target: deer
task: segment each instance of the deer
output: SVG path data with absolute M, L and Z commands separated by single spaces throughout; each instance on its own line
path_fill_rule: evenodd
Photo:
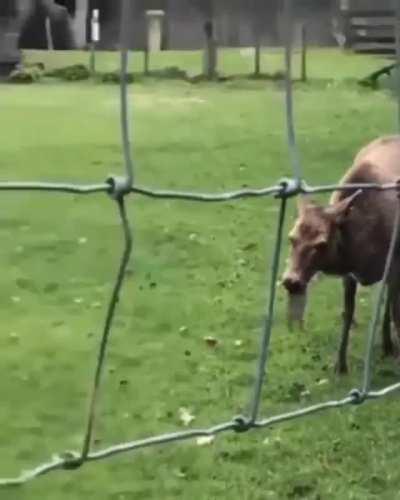
M 287 266 L 282 279 L 282 283 L 288 294 L 288 320 L 303 323 L 309 286 L 314 277 L 319 274 L 341 278 L 343 285 L 343 309 L 341 334 L 335 369 L 338 374 L 348 374 L 347 356 L 350 332 L 354 319 L 357 290 L 358 286 L 372 286 L 382 280 L 394 224 L 395 215 L 399 201 L 395 190 L 357 189 L 348 190 L 334 190 L 327 206 L 320 205 L 306 195 L 302 195 L 298 198 L 297 217 L 289 234 L 290 252 Z M 366 145 L 355 155 L 351 166 L 339 182 L 339 185 L 369 183 L 383 184 L 397 182 L 400 177 L 400 135 L 379 137 Z M 400 249 L 397 245 L 387 279 L 387 297 L 382 328 L 382 347 L 384 356 L 400 356 L 391 335 L 391 327 L 393 322 L 398 343 L 400 336 Z

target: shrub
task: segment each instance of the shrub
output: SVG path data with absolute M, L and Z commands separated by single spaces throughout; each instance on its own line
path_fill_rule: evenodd
M 104 83 L 115 83 L 119 84 L 121 80 L 120 72 L 116 71 L 115 72 L 111 72 L 103 73 L 100 75 L 100 80 Z M 129 83 L 133 83 L 134 81 L 134 75 L 131 73 L 127 73 L 126 78 L 126 82 Z
M 84 65 L 80 64 L 69 66 L 62 68 L 55 69 L 46 73 L 46 76 L 57 78 L 68 81 L 79 81 L 88 79 L 90 76 L 90 72 L 88 68 Z
M 172 67 L 167 67 L 162 69 L 154 70 L 149 71 L 148 75 L 152 77 L 168 79 L 182 79 L 186 80 L 188 77 L 187 73 L 179 68 L 175 66 L 170 66 Z
M 19 67 L 12 71 L 7 80 L 11 83 L 31 84 L 40 80 L 42 76 L 42 72 L 36 65 L 31 67 Z

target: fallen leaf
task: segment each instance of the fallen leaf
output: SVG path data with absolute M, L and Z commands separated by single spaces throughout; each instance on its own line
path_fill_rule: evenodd
M 205 436 L 197 438 L 196 443 L 199 446 L 204 446 L 209 445 L 213 443 L 215 439 L 215 436 L 211 435 L 213 436 Z
M 179 333 L 183 335 L 187 333 L 188 333 L 188 327 L 186 326 L 181 326 L 179 329 Z
M 327 379 L 322 379 L 318 381 L 317 384 L 318 385 L 324 385 L 329 383 L 329 380 Z
M 78 239 L 78 243 L 81 245 L 86 244 L 88 240 L 87 239 L 86 237 L 82 237 Z
M 243 340 L 235 340 L 234 342 L 234 346 L 237 347 L 241 347 L 243 344 Z
M 204 338 L 204 340 L 209 347 L 216 347 L 219 343 L 218 339 L 215 338 L 210 336 L 208 336 Z
M 182 425 L 188 426 L 192 422 L 195 420 L 195 416 L 190 412 L 190 410 L 184 407 L 182 407 L 178 410 L 179 420 L 184 424 Z
M 174 471 L 174 475 L 178 478 L 179 478 L 183 479 L 187 477 L 187 473 L 186 473 L 184 468 L 179 468 Z
M 12 302 L 15 303 L 19 303 L 21 302 L 21 298 L 17 296 L 12 296 L 11 299 Z
M 244 251 L 248 251 L 253 250 L 256 248 L 257 248 L 257 243 L 252 242 L 250 243 L 249 243 L 241 249 Z

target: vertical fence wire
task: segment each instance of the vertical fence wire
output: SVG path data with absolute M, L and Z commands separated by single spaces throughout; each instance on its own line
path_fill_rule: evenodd
M 286 114 L 287 138 L 288 142 L 290 159 L 294 176 L 299 183 L 303 177 L 299 154 L 297 146 L 294 122 L 293 88 L 292 81 L 292 50 L 293 28 L 293 9 L 292 0 L 284 0 L 284 13 L 285 35 L 285 90 Z
M 116 308 L 126 273 L 132 250 L 132 232 L 126 210 L 124 197 L 131 189 L 134 178 L 134 172 L 131 151 L 130 128 L 127 77 L 128 56 L 129 44 L 129 24 L 132 4 L 131 0 L 123 0 L 121 16 L 121 58 L 120 81 L 121 107 L 120 111 L 123 148 L 126 176 L 120 185 L 117 179 L 113 186 L 115 191 L 114 196 L 117 203 L 124 237 L 124 248 L 116 280 L 110 301 L 102 334 L 90 403 L 86 430 L 83 444 L 81 460 L 86 460 L 90 450 L 95 421 L 98 397 L 107 348 Z
M 132 187 L 134 180 L 133 163 L 131 143 L 129 112 L 128 99 L 128 86 L 127 77 L 129 56 L 130 34 L 129 26 L 132 15 L 132 0 L 123 0 L 122 4 L 120 38 L 121 53 L 120 82 L 120 105 L 121 109 L 120 113 L 121 121 L 122 143 L 123 147 L 126 174 L 127 178 L 127 184 Z
M 94 426 L 98 398 L 102 373 L 105 361 L 106 353 L 116 308 L 118 302 L 126 271 L 127 266 L 129 262 L 132 249 L 132 233 L 126 212 L 124 199 L 120 198 L 117 202 L 118 203 L 119 213 L 123 229 L 124 241 L 124 249 L 119 268 L 115 285 L 112 294 L 107 313 L 103 332 L 100 344 L 96 369 L 90 401 L 87 425 L 82 452 L 82 459 L 85 461 L 89 453 Z
M 266 368 L 272 331 L 276 293 L 278 274 L 281 252 L 283 228 L 285 219 L 287 200 L 285 196 L 281 200 L 276 236 L 272 260 L 270 268 L 270 278 L 269 293 L 267 309 L 261 340 L 259 360 L 257 370 L 255 382 L 253 398 L 251 403 L 250 412 L 250 422 L 254 423 L 257 419 L 259 411 L 263 384 L 266 374 Z
M 385 290 L 390 272 L 392 268 L 393 261 L 398 244 L 400 225 L 400 202 L 399 195 L 400 191 L 397 192 L 397 205 L 394 219 L 394 223 L 389 247 L 384 269 L 382 280 L 377 294 L 373 317 L 370 323 L 365 359 L 362 395 L 367 394 L 371 387 L 372 375 L 373 368 L 372 368 L 374 344 L 380 322 L 382 308 L 384 304 L 385 294 Z M 390 300 L 390 294 L 387 300 Z

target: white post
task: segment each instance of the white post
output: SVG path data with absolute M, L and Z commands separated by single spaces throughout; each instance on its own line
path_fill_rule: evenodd
M 96 48 L 97 44 L 100 40 L 100 33 L 99 14 L 99 10 L 95 8 L 92 12 L 91 25 L 91 35 L 90 54 L 91 52 L 90 59 L 90 68 L 92 76 L 95 76 L 96 70 Z
M 148 22 L 147 23 L 148 28 L 147 37 L 147 48 L 149 52 L 157 52 L 161 50 L 162 42 L 163 19 L 165 15 L 165 12 L 161 10 L 147 10 L 146 14 Z
M 91 41 L 97 44 L 100 40 L 100 27 L 99 14 L 99 10 L 95 8 L 92 12 L 91 25 Z

